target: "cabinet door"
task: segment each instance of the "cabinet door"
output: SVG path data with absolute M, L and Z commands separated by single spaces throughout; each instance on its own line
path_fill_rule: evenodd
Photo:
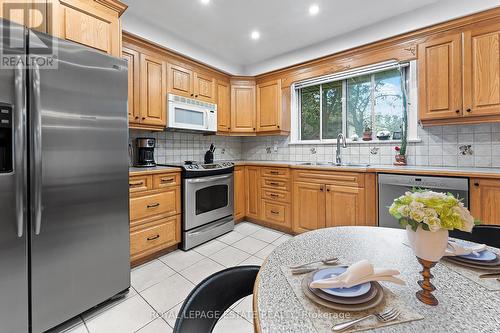
M 172 64 L 168 64 L 168 90 L 170 93 L 191 98 L 194 97 L 193 86 L 193 72 L 186 68 Z
M 352 187 L 327 185 L 326 190 L 326 227 L 365 225 L 365 189 Z
M 211 103 L 216 103 L 216 83 L 215 79 L 206 75 L 198 73 L 194 73 L 194 98 Z
M 238 133 L 254 133 L 256 129 L 255 124 L 255 86 L 231 86 L 231 132 Z
M 464 32 L 464 116 L 500 115 L 500 24 L 495 25 Z
M 252 167 L 248 166 L 250 167 L 246 167 L 245 173 L 246 197 L 246 216 L 251 218 L 260 219 L 260 180 L 259 182 L 260 174 L 260 167 Z
M 140 57 L 138 52 L 134 50 L 123 47 L 122 52 L 122 58 L 127 61 L 128 69 L 128 113 L 129 123 L 140 123 L 140 92 L 139 88 L 140 82 Z
M 257 85 L 257 132 L 276 131 L 280 130 L 281 106 L 281 79 Z
M 96 49 L 118 57 L 121 55 L 121 26 L 117 12 L 107 7 L 90 0 L 56 0 L 51 2 L 53 4 L 52 27 L 54 35 L 60 38 L 73 41 Z
M 160 59 L 149 55 L 141 54 L 140 61 L 141 68 L 140 71 L 140 87 L 141 123 L 146 125 L 165 126 L 166 124 L 166 93 L 165 72 L 166 64 Z
M 242 219 L 245 215 L 245 175 L 245 171 L 244 167 L 235 167 L 234 172 L 234 219 L 237 220 Z
M 496 179 L 471 179 L 470 198 L 470 206 L 471 214 L 477 219 L 481 220 L 482 224 L 500 225 L 500 180 Z
M 220 82 L 220 80 L 217 84 L 217 112 L 218 132 L 229 132 L 231 128 L 231 108 L 230 95 L 231 93 L 230 88 L 230 84 L 227 82 Z
M 425 120 L 455 118 L 462 116 L 462 100 L 461 45 L 461 34 L 454 34 L 452 35 L 434 39 L 418 45 L 418 69 L 419 115 L 421 120 Z
M 300 233 L 310 231 L 325 227 L 325 185 L 310 183 L 296 182 L 294 184 L 293 199 L 293 232 Z

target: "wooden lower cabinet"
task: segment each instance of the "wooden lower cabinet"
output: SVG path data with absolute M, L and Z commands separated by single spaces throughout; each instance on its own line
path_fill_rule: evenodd
M 324 185 L 320 184 L 299 182 L 295 182 L 293 192 L 293 231 L 297 233 L 301 233 L 325 227 L 325 221 L 326 217 L 325 212 L 325 196 Z
M 470 184 L 470 209 L 473 216 L 477 219 L 481 220 L 482 224 L 496 225 L 500 225 L 500 179 L 486 179 L 476 178 L 471 180 Z
M 234 170 L 234 219 L 238 221 L 244 218 L 245 214 L 246 201 L 245 190 L 245 168 L 242 166 L 237 166 Z
M 326 227 L 363 225 L 365 218 L 365 190 L 362 188 L 327 185 L 326 188 Z
M 266 200 L 262 200 L 262 219 L 273 225 L 279 226 L 283 228 L 291 229 L 290 206 L 289 204 Z
M 245 169 L 245 176 L 246 192 L 245 190 L 246 198 L 246 216 L 255 219 L 259 219 L 260 217 L 260 167 L 248 166 Z
M 143 173 L 139 174 L 135 174 L 129 178 L 130 206 L 130 252 L 132 265 L 143 262 L 163 250 L 180 243 L 181 214 L 180 172 L 168 172 L 170 173 L 153 174 Z

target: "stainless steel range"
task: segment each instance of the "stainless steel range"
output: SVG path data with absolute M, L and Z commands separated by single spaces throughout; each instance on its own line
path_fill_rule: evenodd
M 224 162 L 209 164 L 205 164 L 188 161 L 182 164 L 170 164 L 167 166 L 175 166 L 183 168 L 182 177 L 182 202 L 183 206 L 182 221 L 182 249 L 187 250 L 204 243 L 234 229 L 233 208 L 233 177 L 234 163 L 228 162 Z

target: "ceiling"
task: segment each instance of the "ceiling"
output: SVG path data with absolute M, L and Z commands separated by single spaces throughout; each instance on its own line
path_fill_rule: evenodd
M 140 36 L 234 75 L 254 75 L 319 57 L 442 21 L 500 5 L 499 0 L 347 0 L 213 0 L 207 5 L 203 5 L 200 0 L 124 0 L 130 6 L 123 16 L 123 25 L 125 30 Z M 317 15 L 311 16 L 308 11 L 310 4 L 319 4 L 320 10 Z M 257 29 L 262 37 L 257 41 L 250 39 L 250 32 Z

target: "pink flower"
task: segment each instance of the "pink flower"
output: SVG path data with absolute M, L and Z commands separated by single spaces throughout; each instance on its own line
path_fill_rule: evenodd
M 398 145 L 397 147 L 396 145 L 395 150 L 399 152 L 401 149 Z

